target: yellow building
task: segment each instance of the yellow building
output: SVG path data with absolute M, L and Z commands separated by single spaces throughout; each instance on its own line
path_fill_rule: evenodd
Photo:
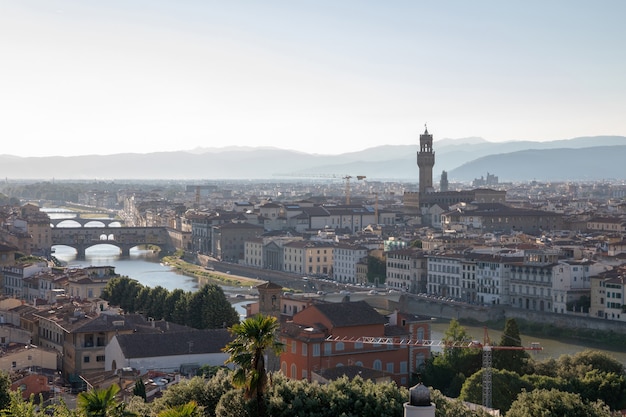
M 330 242 L 308 241 L 297 241 L 284 244 L 284 271 L 292 273 L 315 276 L 328 276 L 332 275 L 333 257 L 335 244 Z

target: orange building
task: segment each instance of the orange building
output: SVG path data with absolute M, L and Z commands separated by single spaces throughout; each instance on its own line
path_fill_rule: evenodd
M 356 366 L 383 372 L 398 384 L 408 386 L 411 375 L 430 354 L 430 349 L 426 346 L 365 343 L 358 341 L 358 337 L 393 338 L 420 340 L 430 339 L 430 319 L 396 312 L 386 317 L 381 315 L 364 301 L 352 302 L 313 304 L 296 313 L 291 320 L 281 324 L 281 340 L 285 345 L 285 351 L 280 355 L 281 372 L 291 379 L 319 380 L 322 372 L 327 369 L 345 366 Z M 328 336 L 346 338 L 346 341 L 327 341 Z

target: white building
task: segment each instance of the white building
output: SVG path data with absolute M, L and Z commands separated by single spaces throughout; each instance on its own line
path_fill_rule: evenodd
M 585 260 L 578 261 L 574 260 L 561 261 L 553 267 L 553 279 L 552 283 L 553 303 L 553 311 L 557 313 L 567 313 L 567 303 L 571 302 L 574 303 L 583 295 L 590 296 L 591 286 L 591 277 L 595 276 L 607 270 L 608 266 L 597 263 L 593 261 Z
M 31 277 L 38 273 L 51 270 L 50 269 L 45 261 L 2 267 L 2 275 L 4 275 L 4 294 L 11 297 L 27 299 L 28 302 L 32 302 L 38 293 L 38 287 L 33 288 L 33 291 L 29 291 L 27 283 L 24 279 Z
M 441 255 L 427 255 L 428 262 L 427 285 L 427 292 L 435 295 L 460 299 L 462 292 L 461 280 L 462 276 L 462 265 L 464 261 L 464 256 L 456 254 L 445 254 Z
M 368 251 L 366 247 L 342 243 L 338 243 L 334 248 L 333 265 L 333 277 L 337 282 L 354 284 L 357 283 L 357 264 L 362 260 L 367 257 Z
M 141 375 L 149 370 L 156 370 L 164 372 L 189 372 L 204 365 L 223 366 L 230 355 L 221 351 L 233 338 L 227 329 L 210 329 L 165 333 L 143 333 L 121 334 L 114 336 L 105 348 L 105 371 L 113 371 L 129 367 L 139 371 Z
M 558 251 L 550 250 L 543 251 L 539 250 L 528 250 L 524 252 L 524 262 L 519 262 L 511 263 L 510 268 L 509 288 L 510 298 L 510 305 L 524 309 L 538 311 L 553 311 L 553 299 L 552 295 L 553 277 L 554 266 L 557 265 L 558 255 Z

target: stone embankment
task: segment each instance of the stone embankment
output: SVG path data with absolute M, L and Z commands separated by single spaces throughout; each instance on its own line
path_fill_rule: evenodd
M 397 308 L 413 314 L 448 319 L 468 319 L 480 322 L 490 322 L 501 321 L 505 319 L 512 318 L 538 324 L 543 324 L 563 328 L 596 330 L 626 334 L 626 323 L 598 318 L 577 314 L 561 314 L 526 310 L 505 306 L 480 306 L 434 299 L 419 297 L 411 295 L 402 295 L 397 302 Z M 393 307 L 393 301 L 390 300 L 390 307 Z

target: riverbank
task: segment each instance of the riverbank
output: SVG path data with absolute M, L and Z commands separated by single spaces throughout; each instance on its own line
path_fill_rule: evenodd
M 166 256 L 162 258 L 162 262 L 182 274 L 188 276 L 196 278 L 200 284 L 214 284 L 222 286 L 241 287 L 249 288 L 262 284 L 264 281 L 256 279 L 240 276 L 230 274 L 226 272 L 221 272 L 212 270 L 208 270 L 204 267 L 193 263 L 188 262 L 177 256 Z
M 595 328 L 567 328 L 561 327 L 547 323 L 541 323 L 515 318 L 519 331 L 530 336 L 544 337 L 556 340 L 567 341 L 574 343 L 583 343 L 591 348 L 595 348 L 610 349 L 623 352 L 626 345 L 626 334 L 620 333 L 610 330 L 603 330 Z M 505 320 L 495 321 L 497 322 L 489 321 L 481 324 L 490 329 L 495 329 L 500 331 L 504 329 Z M 474 320 L 459 319 L 460 324 L 477 326 L 482 325 Z

